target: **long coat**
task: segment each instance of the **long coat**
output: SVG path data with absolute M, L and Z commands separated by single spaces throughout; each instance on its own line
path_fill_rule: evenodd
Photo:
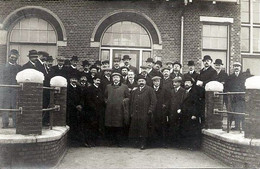
M 110 127 L 123 127 L 124 125 L 124 118 L 123 101 L 125 98 L 129 98 L 130 96 L 130 94 L 128 88 L 125 84 L 121 84 L 117 86 L 112 84 L 108 84 L 105 91 L 105 97 L 107 100 L 107 102 L 105 114 L 105 126 Z
M 16 77 L 17 73 L 21 70 L 21 66 L 16 64 L 14 66 L 8 63 L 2 67 L 1 70 L 0 84 L 16 85 L 17 84 Z M 0 104 L 0 108 L 15 108 L 17 101 L 17 94 L 18 90 L 14 88 L 0 88 L 1 100 Z
M 153 88 L 150 87 L 146 85 L 145 86 L 140 92 L 140 88 L 137 89 L 133 91 L 131 96 L 130 103 L 130 109 L 131 121 L 129 133 L 129 137 L 135 138 L 144 137 L 148 137 L 149 135 L 149 126 L 148 126 L 151 121 L 150 120 L 151 115 L 147 115 L 149 111 L 154 112 L 156 106 L 157 98 L 156 100 L 156 95 L 153 89 Z
M 169 110 L 168 114 L 169 120 L 169 136 L 172 137 L 176 135 L 179 131 L 180 121 L 180 116 L 177 112 L 177 110 L 181 108 L 181 105 L 185 97 L 185 94 L 186 92 L 181 86 L 177 92 L 176 93 L 174 88 L 171 89 L 171 98 L 169 104 Z
M 153 114 L 153 126 L 152 124 L 154 131 L 153 136 L 158 138 L 166 135 L 167 118 L 167 110 L 169 106 L 168 104 L 170 99 L 170 93 L 165 88 L 161 87 L 158 87 L 160 88 L 156 91 L 155 89 L 155 91 L 157 102 L 154 113 Z
M 181 107 L 180 120 L 180 128 L 181 136 L 185 138 L 186 137 L 199 137 L 201 133 L 201 128 L 202 124 L 204 121 L 205 99 L 205 92 L 204 88 L 194 85 L 186 95 L 185 98 L 180 106 Z M 196 117 L 196 119 L 191 119 L 192 115 Z
M 197 80 L 199 80 L 203 82 L 203 86 L 205 87 L 205 86 L 208 82 L 216 80 L 217 72 L 217 71 L 210 66 L 209 68 L 205 70 L 203 69 L 201 70 L 199 76 L 198 75 Z

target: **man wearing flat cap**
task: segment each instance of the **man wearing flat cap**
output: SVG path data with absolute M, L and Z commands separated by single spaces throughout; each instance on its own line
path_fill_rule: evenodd
M 51 69 L 50 73 L 51 71 L 51 77 L 57 76 L 61 76 L 67 79 L 67 70 L 64 65 L 65 58 L 61 56 L 57 57 L 57 65 L 56 65 L 52 67 L 51 67 L 50 71 Z
M 213 81 L 215 80 L 217 75 L 217 71 L 213 68 L 212 69 L 211 63 L 212 65 L 212 59 L 209 55 L 205 55 L 202 61 L 203 61 L 204 68 L 201 69 L 200 72 L 199 76 L 198 76 L 196 84 L 199 86 L 201 86 L 205 87 L 205 86 L 208 82 Z
M 142 75 L 138 75 L 137 78 L 138 87 L 136 90 L 132 91 L 130 102 L 130 109 L 131 121 L 129 133 L 129 137 L 135 141 L 136 146 L 139 146 L 141 150 L 145 149 L 146 147 L 147 138 L 152 135 L 151 134 L 151 122 L 153 113 L 155 109 L 157 100 L 156 99 L 156 95 L 152 87 L 146 85 L 146 80 L 144 76 Z
M 38 52 L 35 50 L 30 50 L 28 55 L 29 61 L 25 64 L 22 66 L 22 70 L 30 68 L 31 69 L 33 69 L 38 70 L 36 66 L 36 63 L 38 59 Z
M 151 78 L 155 76 L 159 76 L 159 77 L 163 78 L 163 76 L 161 72 L 160 71 L 160 70 L 162 66 L 162 62 L 160 61 L 156 61 L 152 70 L 149 74 L 149 75 Z
M 168 110 L 167 110 L 169 105 L 168 105 L 170 98 L 170 92 L 161 86 L 161 77 L 157 76 L 156 76 L 152 78 L 153 84 L 153 88 L 156 95 L 157 102 L 154 113 L 153 112 L 153 117 L 152 121 L 153 125 L 153 132 L 152 136 L 155 142 L 156 143 L 160 146 L 167 147 L 166 141 L 167 131 L 167 122 Z
M 169 104 L 169 110 L 168 114 L 169 118 L 169 130 L 168 128 L 169 143 L 173 143 L 178 145 L 180 141 L 180 107 L 185 97 L 186 92 L 184 91 L 186 90 L 181 87 L 182 82 L 182 78 L 180 77 L 176 77 L 172 80 L 173 82 L 173 86 L 171 89 L 171 94 Z
M 106 133 L 110 141 L 110 144 L 115 144 L 119 147 L 122 147 L 123 132 L 124 126 L 126 126 L 128 121 L 125 117 L 129 118 L 124 114 L 126 113 L 124 109 L 123 110 L 123 105 L 126 100 L 129 100 L 130 94 L 127 85 L 123 84 L 120 82 L 121 78 L 121 74 L 116 72 L 115 72 L 111 74 L 113 83 L 112 84 L 108 84 L 105 91 L 105 97 L 107 105 L 106 104 L 105 119 Z
M 188 65 L 187 63 L 189 69 L 188 72 L 183 75 L 184 79 L 188 79 L 186 78 L 191 77 L 194 83 L 195 81 L 196 83 L 197 78 L 199 74 L 195 71 L 195 65 L 194 61 L 190 60 L 192 61 L 188 61 Z
M 129 68 L 129 70 L 132 70 L 137 76 L 138 72 L 138 69 L 135 67 L 131 65 L 130 61 L 131 59 L 129 55 L 124 55 L 122 59 L 124 63 L 124 66 Z
M 239 62 L 234 62 L 233 65 L 233 73 L 230 75 L 229 76 L 226 82 L 226 91 L 229 92 L 245 92 L 245 82 L 247 77 L 245 73 L 241 71 L 241 63 Z M 229 111 L 236 112 L 244 112 L 245 110 L 245 97 L 242 95 L 234 95 L 231 99 L 231 110 Z M 230 124 L 231 126 L 233 119 L 235 122 L 235 128 L 232 129 L 234 130 L 240 130 L 240 127 L 244 128 L 244 117 L 238 115 L 234 116 L 235 115 L 230 115 Z M 241 123 L 242 121 L 242 127 L 240 123 Z
M 8 63 L 7 63 L 1 67 L 0 76 L 0 84 L 13 85 L 17 85 L 16 77 L 17 73 L 21 70 L 21 66 L 17 64 L 17 60 L 19 56 L 20 56 L 18 51 L 16 49 L 12 49 L 9 53 L 8 58 Z M 17 107 L 17 90 L 13 88 L 0 88 L 0 94 L 1 92 L 0 99 L 0 107 L 4 109 L 16 109 Z M 9 125 L 9 113 L 11 113 L 7 111 L 3 111 L 5 112 L 2 112 L 2 118 L 3 128 L 7 128 Z M 12 116 L 13 124 L 13 126 L 11 127 L 16 127 L 16 112 L 11 112 Z
M 180 106 L 180 138 L 182 145 L 188 148 L 194 149 L 198 149 L 200 148 L 201 138 L 201 131 L 204 121 L 205 99 L 205 89 L 202 87 L 193 84 L 195 84 L 195 83 L 192 78 L 193 77 L 188 76 L 183 80 L 184 82 L 184 86 L 186 93 L 185 97 L 183 101 Z

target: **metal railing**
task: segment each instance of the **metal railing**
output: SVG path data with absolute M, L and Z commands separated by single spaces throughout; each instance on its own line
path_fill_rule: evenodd
M 36 110 L 34 111 L 50 112 L 50 128 L 52 131 L 53 125 L 53 115 L 54 111 L 59 111 L 60 109 L 60 105 L 54 105 L 54 93 L 60 93 L 60 87 L 39 87 L 42 88 L 44 90 L 49 90 L 50 92 L 50 98 L 51 96 L 49 106 L 52 105 L 53 107 L 44 108 L 44 109 L 40 110 Z M 23 84 L 15 85 L 0 84 L 0 89 L 1 87 L 4 88 L 19 88 L 23 89 Z M 20 112 L 21 115 L 22 113 L 23 108 L 21 107 L 17 108 L 19 109 L 4 109 L 0 108 L 0 112 L 6 111 L 11 112 Z
M 230 124 L 231 120 L 231 117 L 234 116 L 242 116 L 244 118 L 246 115 L 246 113 L 242 112 L 236 112 L 232 111 L 231 100 L 231 96 L 238 95 L 243 95 L 244 97 L 245 93 L 246 92 L 217 92 L 219 93 L 214 93 L 215 96 L 222 95 L 222 96 L 226 96 L 227 98 L 226 110 L 222 110 L 214 109 L 214 113 L 217 114 L 225 114 L 227 117 L 227 133 L 231 132 L 230 131 L 231 123 Z M 240 126 L 239 129 L 240 133 L 241 133 L 243 129 Z

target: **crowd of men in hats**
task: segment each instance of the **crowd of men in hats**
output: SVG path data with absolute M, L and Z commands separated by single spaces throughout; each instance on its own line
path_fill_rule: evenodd
M 189 69 L 187 73 L 181 74 L 182 65 L 178 62 L 167 61 L 164 68 L 161 61 L 154 62 L 153 58 L 148 58 L 145 65 L 140 66 L 139 74 L 138 69 L 130 64 L 131 56 L 125 55 L 121 58 L 114 58 L 113 63 L 113 67 L 111 68 L 108 60 L 101 61 L 97 61 L 92 65 L 86 60 L 82 61 L 83 70 L 78 71 L 79 61 L 78 56 L 74 56 L 69 60 L 59 56 L 57 59 L 57 65 L 52 66 L 52 57 L 46 52 L 31 50 L 28 55 L 29 61 L 22 66 L 18 65 L 17 61 L 19 54 L 17 50 L 10 50 L 7 64 L 1 68 L 2 84 L 16 84 L 15 76 L 19 71 L 29 68 L 35 69 L 43 73 L 45 77 L 44 84 L 47 87 L 51 78 L 55 76 L 63 76 L 68 80 L 67 97 L 67 123 L 70 127 L 69 138 L 72 143 L 77 142 L 87 147 L 95 146 L 99 141 L 99 139 L 107 139 L 110 145 L 116 145 L 120 148 L 126 139 L 130 140 L 133 144 L 141 149 L 145 149 L 149 143 L 165 147 L 172 145 L 181 145 L 192 146 L 192 148 L 199 148 L 200 144 L 201 132 L 204 122 L 205 98 L 205 85 L 210 81 L 220 81 L 225 87 L 225 91 L 244 91 L 244 83 L 249 74 L 241 72 L 241 65 L 238 61 L 233 64 L 234 69 L 234 73 L 228 76 L 222 68 L 222 60 L 218 59 L 214 62 L 214 68 L 212 67 L 213 61 L 209 55 L 204 56 L 203 61 L 204 66 L 198 74 L 195 70 L 195 65 L 194 61 L 189 61 L 188 64 Z M 15 107 L 15 99 L 18 93 L 10 92 L 8 88 L 6 92 L 7 97 L 1 102 L 1 108 L 11 108 Z M 239 112 L 244 110 L 244 98 L 238 95 L 231 98 L 232 106 L 232 110 Z M 230 119 L 235 121 L 235 129 L 239 129 L 243 117 L 236 116 Z M 3 128 L 7 127 L 9 122 L 8 113 L 3 113 Z M 48 107 L 49 93 L 44 91 L 43 107 Z M 43 114 L 43 124 L 48 125 L 49 118 L 47 114 Z M 124 66 L 120 66 L 121 60 L 122 59 Z M 15 114 L 12 119 L 15 121 Z

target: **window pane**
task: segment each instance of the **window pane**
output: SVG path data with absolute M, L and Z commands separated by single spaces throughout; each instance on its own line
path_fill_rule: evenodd
M 241 21 L 247 23 L 249 22 L 249 1 L 247 0 L 242 0 L 241 3 Z
M 108 60 L 110 60 L 110 51 L 108 50 L 102 50 L 101 53 L 101 61 Z
M 150 38 L 148 34 L 145 30 L 144 28 L 137 24 L 132 22 L 124 21 L 125 22 L 120 22 L 115 24 L 111 26 L 107 30 L 104 34 L 102 41 L 102 45 L 110 45 L 121 46 L 140 47 L 150 47 L 151 45 L 151 43 Z M 112 27 L 112 31 L 111 29 Z
M 19 42 L 42 43 L 55 43 L 57 42 L 57 38 L 56 33 L 52 26 L 47 22 L 41 19 L 35 18 L 29 18 L 21 20 L 19 23 L 18 22 L 12 31 L 10 38 L 10 42 Z M 20 26 L 21 24 L 21 28 Z
M 260 28 L 253 28 L 253 52 L 260 52 Z
M 255 23 L 259 24 L 260 22 L 259 18 L 260 12 L 260 2 L 258 1 L 253 1 L 253 23 Z
M 241 51 L 245 52 L 249 52 L 249 27 L 241 27 Z
M 260 76 L 260 58 L 243 58 L 243 71 L 246 71 L 248 69 L 250 70 L 251 74 L 256 76 Z

